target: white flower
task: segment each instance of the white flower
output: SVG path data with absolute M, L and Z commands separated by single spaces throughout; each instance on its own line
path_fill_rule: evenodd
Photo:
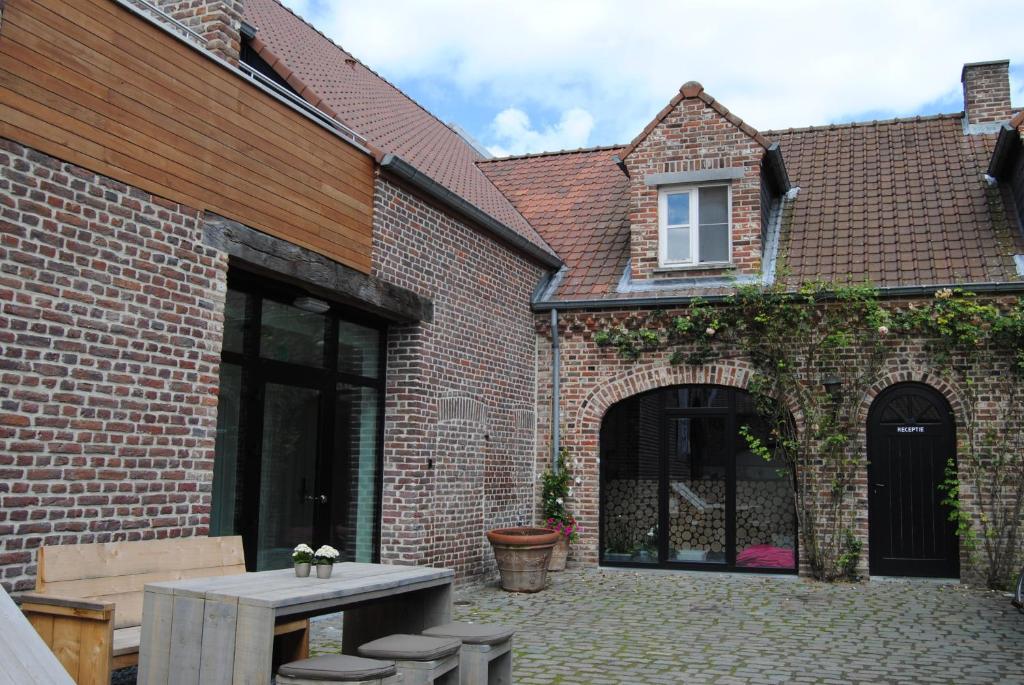
M 878 333 L 883 336 L 887 335 L 889 333 L 889 329 L 887 326 L 883 325 L 878 327 Z
M 338 558 L 341 554 L 336 549 L 328 545 L 323 545 L 315 551 L 314 556 L 318 558 L 329 559 L 333 560 Z
M 573 461 L 573 466 L 579 466 L 580 463 L 578 458 L 574 458 Z
M 298 545 L 294 548 L 293 553 L 304 553 L 313 554 L 313 548 L 304 543 Z
M 947 299 L 953 296 L 953 292 L 950 288 L 944 288 L 937 291 L 934 296 L 938 299 Z
M 716 329 L 712 327 L 707 327 L 705 331 L 706 335 L 711 336 L 715 335 L 716 331 Z
M 573 496 L 574 489 L 571 487 L 569 488 L 568 489 L 568 496 L 571 497 Z
M 563 498 L 559 497 L 560 498 L 556 498 L 556 503 L 563 506 L 564 502 Z
M 582 478 L 581 476 L 577 476 L 575 479 L 575 484 L 578 485 L 582 484 Z

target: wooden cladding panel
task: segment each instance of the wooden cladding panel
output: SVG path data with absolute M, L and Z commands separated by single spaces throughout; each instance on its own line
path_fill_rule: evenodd
M 214 212 L 319 253 L 364 272 L 371 270 L 373 161 L 371 157 L 110 0 L 6 0 L 0 34 L 0 135 L 187 206 Z

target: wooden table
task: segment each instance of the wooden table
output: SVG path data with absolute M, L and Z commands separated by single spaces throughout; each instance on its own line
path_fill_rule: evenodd
M 361 643 L 395 632 L 413 633 L 451 620 L 451 590 L 454 573 L 451 569 L 356 563 L 336 563 L 331 579 L 296 578 L 292 569 L 210 578 L 154 583 L 145 585 L 138 680 L 139 685 L 239 683 L 262 684 L 271 682 L 275 624 L 344 610 L 343 651 L 352 655 Z

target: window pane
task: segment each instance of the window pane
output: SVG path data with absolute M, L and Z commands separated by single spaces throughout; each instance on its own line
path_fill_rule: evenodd
M 373 388 L 338 384 L 335 429 L 335 457 L 332 478 L 332 492 L 336 494 L 331 503 L 332 539 L 346 561 L 372 562 L 375 547 L 376 493 L 378 455 L 378 391 Z
M 699 233 L 699 242 L 700 262 L 727 262 L 729 258 L 728 231 L 728 224 L 706 226 L 702 224 Z
M 699 219 L 702 226 L 706 224 L 717 224 L 728 223 L 728 188 L 724 186 L 699 188 L 699 209 L 700 215 Z
M 728 189 L 724 186 L 699 188 L 700 197 L 699 208 L 699 262 L 724 262 L 729 260 L 728 209 Z
M 659 554 L 658 507 L 661 410 L 659 397 L 655 394 L 620 403 L 608 411 L 601 430 L 601 466 L 605 473 L 601 493 L 603 504 L 602 508 L 603 548 L 600 556 L 604 562 L 632 562 L 657 563 Z
M 223 350 L 239 353 L 243 352 L 243 341 L 247 310 L 246 305 L 247 297 L 245 293 L 228 289 L 225 306 L 225 315 L 223 339 Z
M 672 225 L 689 224 L 689 203 L 690 197 L 688 192 L 666 195 L 667 213 L 667 224 Z
M 795 568 L 796 526 L 793 490 L 785 465 L 778 456 L 770 463 L 752 452 L 744 438 L 738 435 L 736 458 L 736 566 L 741 567 L 771 568 L 791 570 Z M 747 427 L 767 444 L 771 441 L 770 432 L 763 419 L 755 413 L 751 402 L 737 405 L 737 425 Z M 738 397 L 749 398 L 745 393 Z
M 267 383 L 265 393 L 258 521 L 257 571 L 291 566 L 290 552 L 298 542 L 313 542 L 313 526 L 314 502 L 328 493 L 317 484 L 316 464 L 319 430 L 319 411 L 320 393 L 315 389 Z
M 322 314 L 305 311 L 293 306 L 265 299 L 262 306 L 262 322 L 260 346 L 260 355 L 265 358 L 285 362 L 321 367 L 324 360 L 324 333 L 325 319 Z
M 730 456 L 725 417 L 671 419 L 667 426 L 667 445 L 669 465 L 669 541 L 668 560 L 681 562 L 726 563 L 726 489 L 727 463 Z
M 380 331 L 353 323 L 345 321 L 338 321 L 338 371 L 358 375 L 377 378 L 379 369 Z
M 671 263 L 676 262 L 686 262 L 690 261 L 690 228 L 668 228 L 666 238 L 666 261 Z
M 730 390 L 726 388 L 714 386 L 684 386 L 663 391 L 661 392 L 666 398 L 666 408 L 727 408 Z
M 219 536 L 241 534 L 243 527 L 240 518 L 242 514 L 242 480 L 238 460 L 241 407 L 241 366 L 221 363 L 216 434 L 212 503 L 210 518 L 210 536 Z

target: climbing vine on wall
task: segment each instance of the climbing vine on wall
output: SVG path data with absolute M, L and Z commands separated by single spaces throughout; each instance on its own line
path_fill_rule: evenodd
M 990 586 L 1014 562 L 1024 489 L 1021 472 L 1021 426 L 1013 404 L 1019 402 L 1020 379 L 1024 376 L 1024 303 L 1009 308 L 981 302 L 968 292 L 940 290 L 932 301 L 895 309 L 883 306 L 875 287 L 811 283 L 792 291 L 779 286 L 745 286 L 721 302 L 693 301 L 684 312 L 671 316 L 659 310 L 645 319 L 600 330 L 594 337 L 596 344 L 615 348 L 623 359 L 636 359 L 649 352 L 667 352 L 671 364 L 704 364 L 740 355 L 755 368 L 750 387 L 760 413 L 771 429 L 767 441 L 742 431 L 751 449 L 766 459 L 782 461 L 791 477 L 803 557 L 815 577 L 830 580 L 855 574 L 861 548 L 855 531 L 855 486 L 862 460 L 851 440 L 858 430 L 857 406 L 879 376 L 886 358 L 909 336 L 925 339 L 932 362 L 962 377 L 962 385 L 969 388 L 984 364 L 1010 363 L 1021 375 L 1006 374 L 998 414 L 1004 424 L 1000 431 L 988 417 L 984 434 L 978 430 L 979 397 L 967 398 L 972 426 L 962 448 L 960 477 L 971 480 L 974 492 L 984 493 L 980 521 L 964 522 L 968 530 L 980 525 Z
M 958 289 L 942 289 L 928 302 L 911 305 L 897 311 L 895 317 L 902 332 L 925 338 L 933 361 L 959 385 L 963 396 L 962 425 L 955 464 L 951 458 L 943 487 L 944 501 L 951 509 L 950 518 L 957 524 L 957 533 L 972 562 L 982 569 L 988 588 L 1007 590 L 1024 562 L 1022 548 L 1022 515 L 1024 511 L 1024 298 L 1009 307 L 979 301 L 975 294 Z M 969 495 L 978 514 L 973 518 L 962 501 Z

